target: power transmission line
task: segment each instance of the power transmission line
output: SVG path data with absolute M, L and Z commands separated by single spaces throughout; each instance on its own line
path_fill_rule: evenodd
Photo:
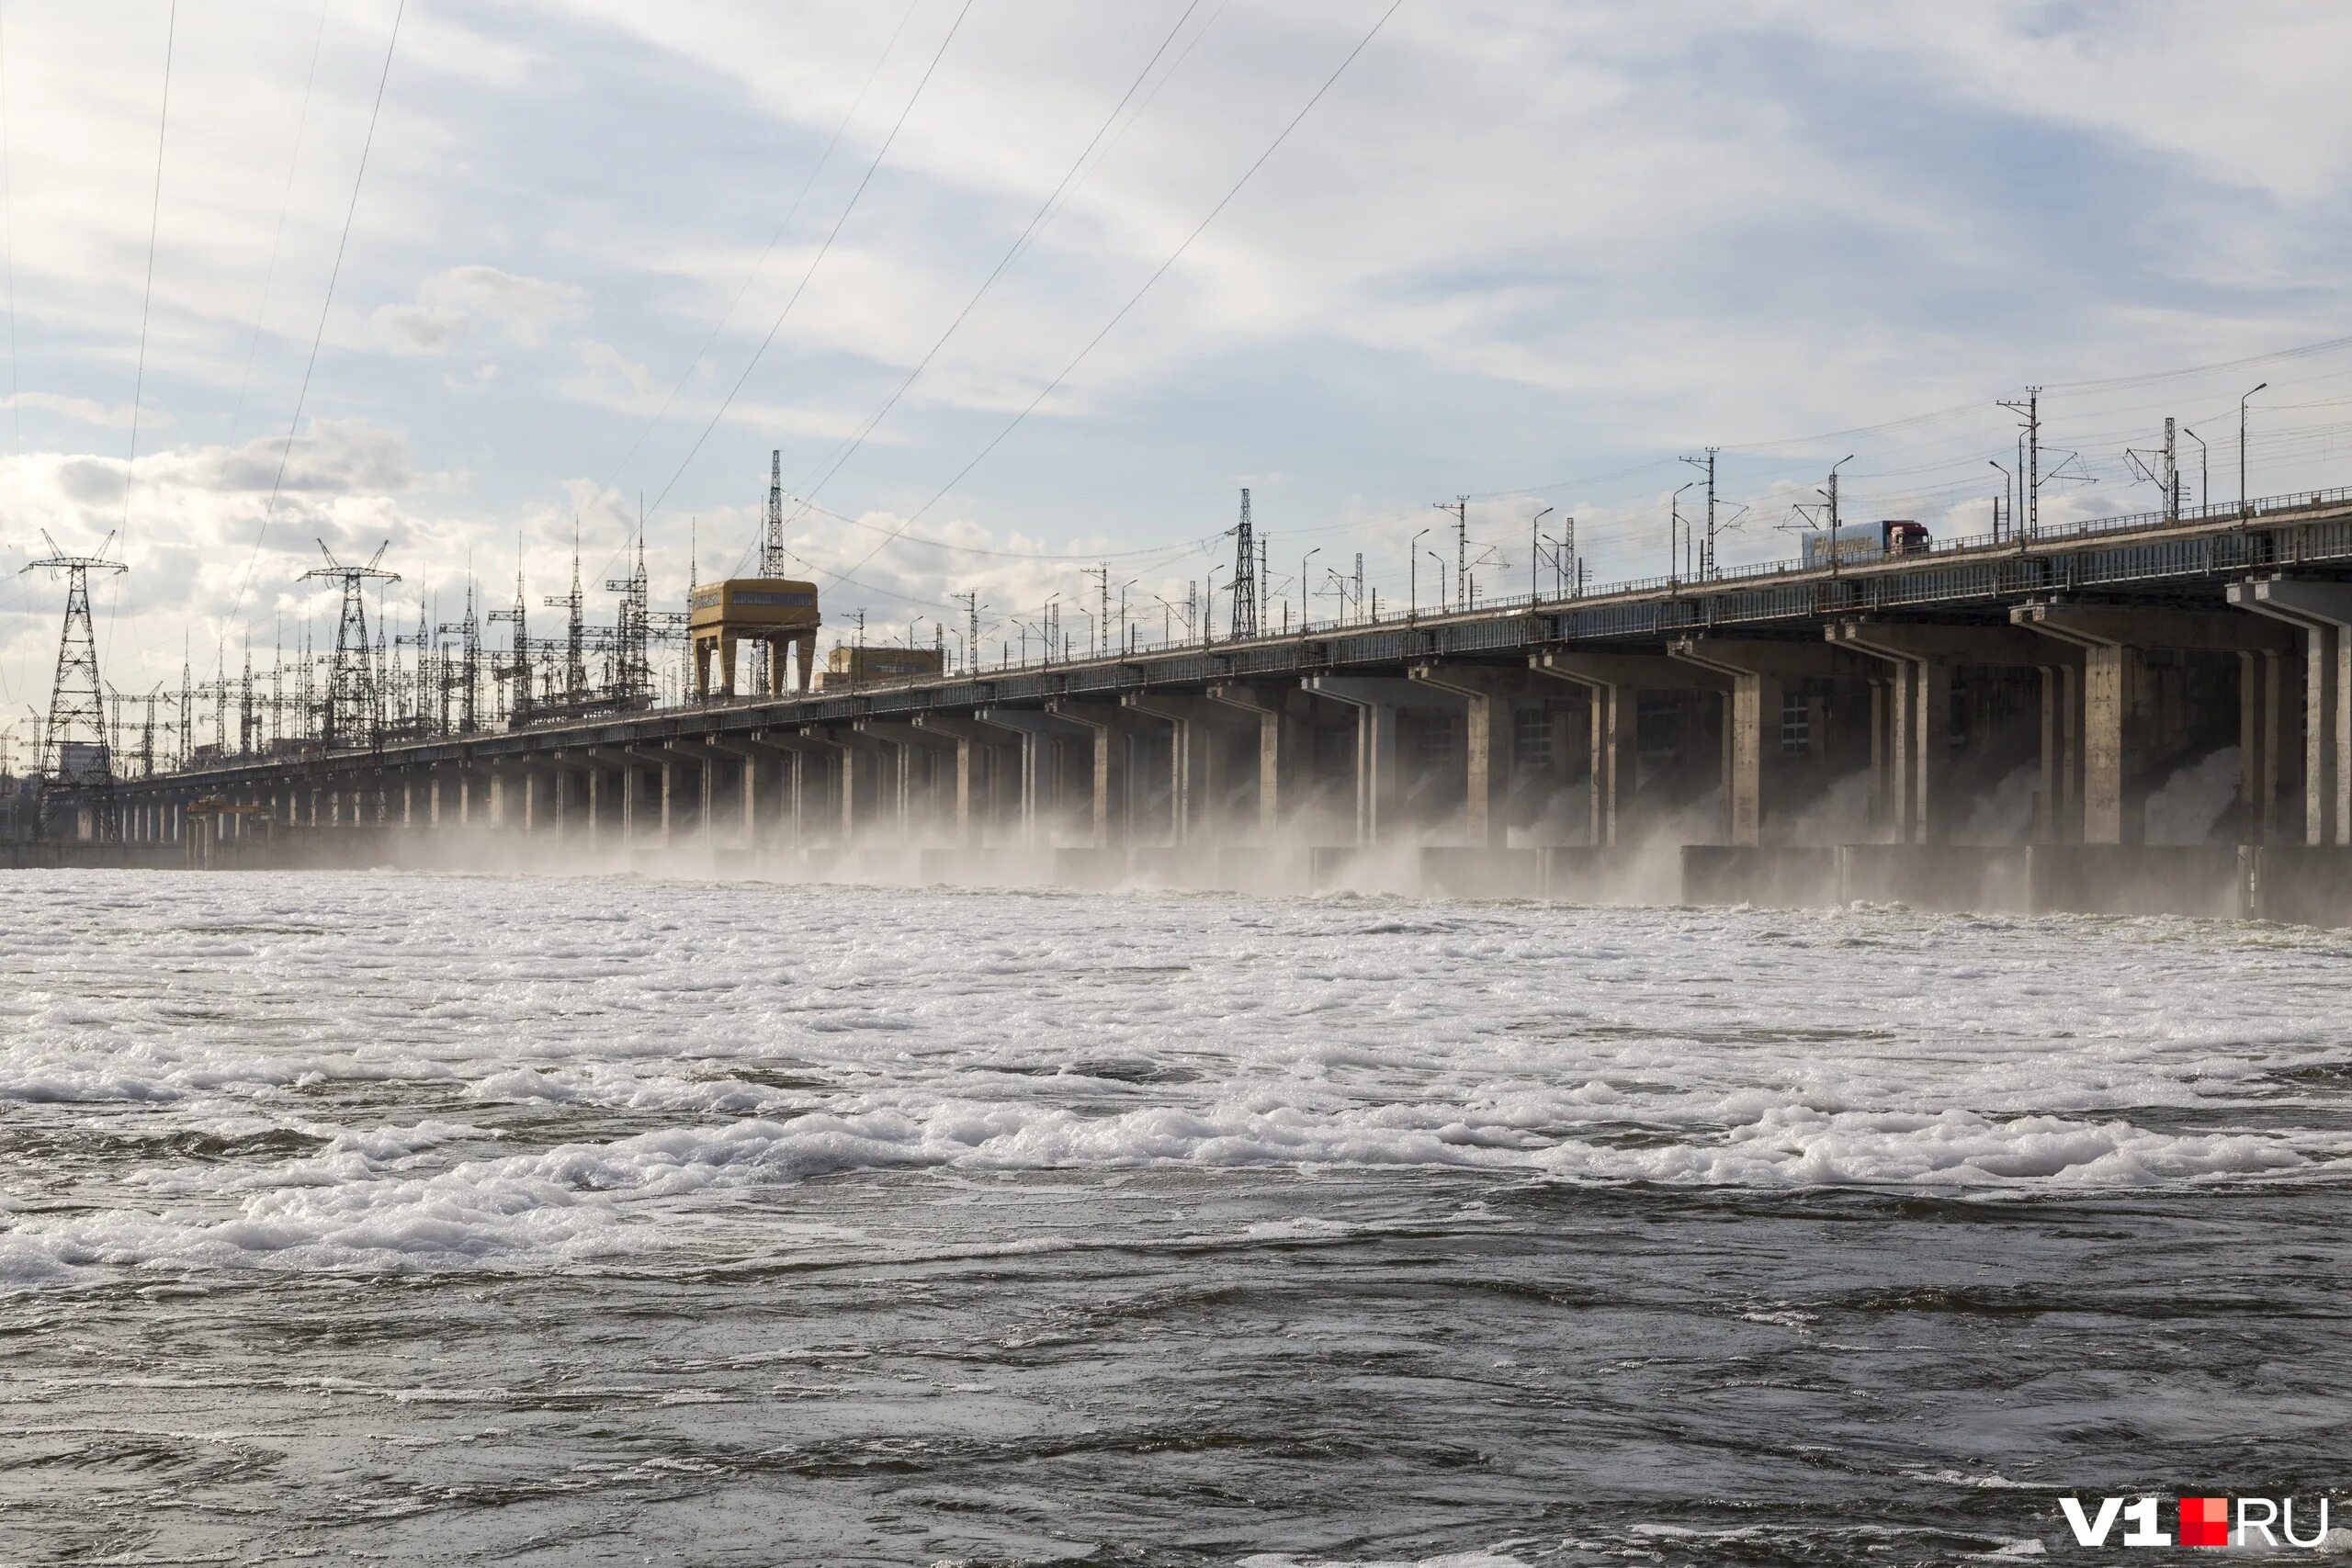
M 858 204 L 930 81 L 974 2 L 965 0 L 918 84 L 807 270 L 741 372 L 653 502 L 652 510 L 658 513 L 668 493 L 679 480 L 729 408 L 833 245 L 845 222 Z
M 1117 326 L 1201 235 L 1281 146 L 1385 26 L 1405 0 L 1393 0 L 1375 22 L 1221 198 L 1110 319 L 1027 405 L 908 519 L 903 526 L 910 526 L 956 487 L 1033 412 Z M 859 570 L 891 541 L 886 538 L 847 570 Z M 836 571 L 834 581 L 842 581 L 846 574 Z
M 153 283 L 159 230 L 160 200 L 174 48 L 175 40 L 176 0 L 173 0 L 167 11 L 167 27 L 154 175 L 151 201 L 151 231 L 146 265 L 137 361 L 130 413 L 129 448 L 124 480 L 122 533 L 128 556 L 130 544 L 130 515 L 132 477 L 136 457 L 141 406 L 143 394 L 143 369 L 152 306 Z
M 593 505 L 609 491 L 650 432 L 658 426 L 735 313 L 802 206 L 872 88 L 922 0 L 911 0 L 845 113 L 754 264 L 746 273 L 728 308 L 713 326 L 654 413 L 647 420 L 587 504 Z
M 803 496 L 813 496 L 828 484 L 934 359 L 1028 243 L 1057 202 L 1069 187 L 1091 153 L 1100 144 L 1195 11 L 1200 0 L 1190 0 L 1178 18 L 1050 194 L 947 327 L 813 483 L 803 485 Z
M 224 649 L 229 627 L 235 623 L 250 588 L 253 572 L 273 518 L 315 366 L 360 196 L 405 9 L 405 0 L 399 0 L 388 38 L 385 55 L 349 202 L 305 369 L 262 520 L 229 616 L 222 621 L 218 649 Z
M 11 455 L 20 457 L 22 451 L 16 311 L 14 306 L 13 259 L 13 182 L 7 121 L 6 59 L 4 7 L 0 7 L 0 236 L 5 238 L 6 289 L 10 378 Z
M 329 9 L 329 0 L 322 0 L 297 122 L 285 185 L 254 327 L 230 429 L 229 443 L 232 447 L 239 432 L 275 278 L 295 178 Z

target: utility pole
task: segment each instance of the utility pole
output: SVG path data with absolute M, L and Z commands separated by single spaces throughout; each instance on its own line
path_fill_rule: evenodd
M 1090 657 L 1099 657 L 1107 640 L 1108 577 L 1110 570 L 1106 562 L 1093 569 L 1081 569 L 1081 575 L 1095 580 L 1098 590 L 1098 606 L 1096 614 L 1090 618 Z
M 1236 570 L 1230 586 L 1235 601 L 1230 630 L 1236 638 L 1253 637 L 1259 635 L 1261 621 L 1261 602 L 1257 572 L 1261 556 L 1255 542 L 1249 487 L 1241 488 L 1237 529 Z M 1107 582 L 1107 564 L 1103 570 Z
M 2180 479 L 2177 465 L 2176 419 L 2168 415 L 2165 423 L 2164 464 L 2165 477 L 2165 506 L 2167 521 L 2177 522 L 2180 516 Z
M 1258 580 L 1259 624 L 1261 632 L 1271 631 L 1270 597 L 1272 588 L 1270 566 L 1270 540 L 1261 534 L 1259 537 Z
M 2018 535 L 2021 545 L 2038 538 L 2038 504 L 2040 449 L 2038 403 L 2040 387 L 2029 387 L 2024 401 L 2002 400 L 1998 405 L 2023 415 L 2027 451 L 2021 469 L 2020 492 L 2024 504 L 2021 509 L 2013 509 L 2012 528 Z
M 1436 509 L 1454 513 L 1457 547 L 1453 583 L 1454 609 L 1462 608 L 1460 602 L 1467 580 L 1466 494 L 1458 494 L 1455 502 L 1431 503 Z M 1444 596 L 1442 584 L 1442 601 Z
M 91 795 L 94 836 L 107 841 L 119 836 L 111 789 L 114 782 L 104 685 L 100 677 L 88 590 L 89 572 L 123 573 L 127 565 L 105 558 L 111 531 L 94 556 L 67 557 L 43 531 L 41 536 L 50 555 L 29 563 L 22 570 L 48 570 L 66 574 L 67 598 L 49 711 L 41 734 L 38 768 L 46 780 L 37 820 L 39 836 L 49 837 L 54 819 L 50 790 L 73 789 Z
M 1695 574 L 1701 581 L 1711 580 L 1714 573 L 1717 505 L 1716 460 L 1719 447 L 1705 447 L 1703 457 L 1683 457 L 1681 461 L 1703 471 L 1705 489 L 1705 521 L 1704 542 L 1696 562 Z
M 951 597 L 962 602 L 966 610 L 967 633 L 966 637 L 967 673 L 978 675 L 979 640 L 978 615 L 980 608 L 978 591 L 969 591 Z
M 1838 469 L 1855 455 L 1849 454 L 1834 464 L 1828 473 L 1826 488 L 1816 491 L 1825 497 L 1826 502 L 1827 534 L 1831 574 L 1834 579 L 1841 574 L 1843 551 L 1838 536 L 1840 525 Z

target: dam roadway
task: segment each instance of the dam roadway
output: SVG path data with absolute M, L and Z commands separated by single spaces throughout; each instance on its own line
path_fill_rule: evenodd
M 2094 519 L 2032 537 L 1944 541 L 1923 552 L 1808 567 L 1778 565 L 1425 614 L 784 697 L 743 698 L 359 750 L 225 761 L 118 783 L 111 807 L 131 859 L 206 864 L 508 862 L 585 865 L 617 857 L 651 868 L 1108 885 L 1133 874 L 1201 886 L 1385 886 L 1527 896 L 1806 902 L 1869 897 L 1973 908 L 2145 908 L 2352 919 L 2344 871 L 2352 838 L 2352 490 L 2164 514 Z M 2231 798 L 2188 842 L 2150 842 L 2149 799 L 2170 780 L 2218 777 Z

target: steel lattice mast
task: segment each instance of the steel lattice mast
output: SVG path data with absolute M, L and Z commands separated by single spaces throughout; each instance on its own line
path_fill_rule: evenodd
M 367 624 L 365 588 L 368 581 L 399 581 L 398 575 L 379 566 L 389 541 L 363 566 L 345 566 L 320 541 L 326 564 L 303 574 L 302 581 L 331 578 L 342 585 L 342 606 L 320 739 L 327 748 L 379 743 L 381 720 L 373 652 Z
M 584 705 L 588 694 L 585 644 L 584 601 L 580 574 L 580 552 L 578 525 L 576 517 L 570 593 L 564 597 L 549 596 L 543 601 L 545 607 L 566 609 L 567 623 L 564 645 L 564 709 L 576 713 Z
M 641 516 L 636 541 L 636 560 L 629 577 L 606 581 L 605 589 L 622 594 L 614 634 L 614 654 L 610 683 L 615 703 L 623 709 L 650 706 L 653 699 L 653 673 L 650 659 L 649 576 L 645 560 L 643 526 Z
M 515 595 L 512 610 L 492 610 L 486 618 L 490 624 L 509 623 L 512 627 L 509 659 L 502 662 L 493 660 L 494 678 L 502 678 L 511 683 L 507 715 L 511 724 L 529 723 L 533 711 L 532 663 L 524 575 L 518 560 Z
M 1259 636 L 1261 602 L 1258 591 L 1259 553 L 1255 545 L 1249 488 L 1243 487 L 1240 492 L 1235 569 L 1230 589 L 1234 596 L 1231 635 L 1237 638 Z
M 441 636 L 457 635 L 460 640 L 458 675 L 458 734 L 474 734 L 478 728 L 477 699 L 480 688 L 481 653 L 481 621 L 477 614 L 473 581 L 469 578 L 463 616 L 459 622 L 440 624 L 437 630 Z M 449 679 L 445 670 L 443 678 L 445 688 Z
M 76 790 L 95 796 L 94 829 L 98 838 L 112 839 L 116 829 L 111 795 L 113 774 L 106 689 L 100 677 L 89 595 L 89 572 L 127 572 L 128 566 L 104 558 L 113 536 L 110 531 L 95 556 L 67 556 L 44 531 L 42 538 L 50 553 L 22 570 L 62 571 L 67 576 L 67 600 L 49 711 L 42 730 L 38 767 L 51 790 Z M 51 810 L 45 790 L 40 830 L 48 832 Z
M 784 576 L 789 558 L 784 544 L 783 491 L 781 483 L 780 449 L 772 449 L 771 479 L 768 494 L 764 534 L 761 562 L 761 575 L 768 579 Z

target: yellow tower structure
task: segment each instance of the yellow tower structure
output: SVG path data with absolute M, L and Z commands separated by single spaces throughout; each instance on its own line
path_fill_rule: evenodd
M 690 592 L 689 625 L 698 698 L 710 697 L 712 654 L 717 652 L 720 667 L 719 695 L 735 695 L 737 643 L 749 639 L 768 644 L 766 695 L 782 695 L 786 650 L 788 644 L 797 659 L 797 690 L 804 694 L 809 690 L 817 631 L 820 626 L 817 586 L 811 581 L 754 577 L 698 585 Z

